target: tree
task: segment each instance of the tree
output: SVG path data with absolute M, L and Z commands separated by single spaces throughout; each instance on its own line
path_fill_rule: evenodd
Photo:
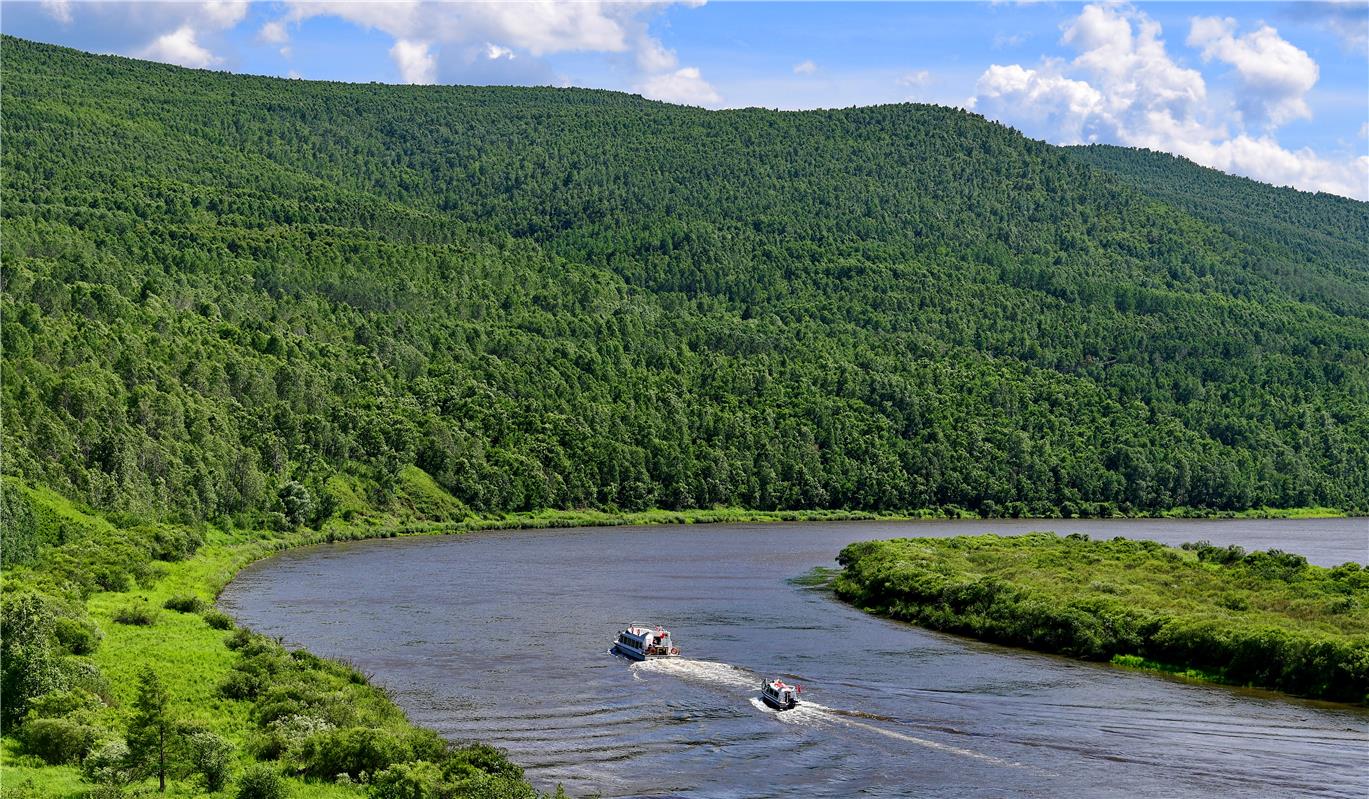
M 64 684 L 54 643 L 52 610 L 43 596 L 31 593 L 6 596 L 0 616 L 0 684 L 0 690 L 3 694 L 3 722 L 5 730 L 22 719 L 32 700 L 49 692 L 63 688 Z
M 159 791 L 165 792 L 166 784 L 168 738 L 174 733 L 170 695 L 157 674 L 151 667 L 144 667 L 139 676 L 138 694 L 134 704 L 135 710 L 133 717 L 130 721 L 127 736 L 131 755 L 134 761 L 145 766 L 154 760 L 159 783 Z

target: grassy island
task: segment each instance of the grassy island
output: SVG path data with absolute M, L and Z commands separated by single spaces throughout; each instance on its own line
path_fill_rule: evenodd
M 1212 681 L 1276 689 L 1303 696 L 1351 703 L 1369 703 L 1369 571 L 1354 562 L 1328 569 L 1308 564 L 1304 557 L 1275 550 L 1246 553 L 1240 548 L 1197 543 L 1175 548 L 1148 541 L 1091 541 L 1087 536 L 1037 533 L 1016 537 L 983 536 L 859 542 L 844 548 L 838 559 L 844 569 L 833 581 L 838 596 L 868 611 L 932 628 L 995 642 L 1086 659 L 1177 672 Z

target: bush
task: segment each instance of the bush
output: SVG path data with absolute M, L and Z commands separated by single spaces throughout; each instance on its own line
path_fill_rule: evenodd
M 198 731 L 187 735 L 185 742 L 188 762 L 191 768 L 203 781 L 206 792 L 216 792 L 222 790 L 228 780 L 234 747 L 228 740 L 210 731 Z
M 508 758 L 504 751 L 486 743 L 474 743 L 452 750 L 444 766 L 444 773 L 448 778 L 478 772 L 512 780 L 522 780 L 524 776 L 523 769 Z
M 145 605 L 131 604 L 116 609 L 113 615 L 113 620 L 117 623 L 134 626 L 151 626 L 155 624 L 157 619 L 157 610 Z
M 100 630 L 93 622 L 66 617 L 59 617 L 54 620 L 53 632 L 58 642 L 72 655 L 86 655 L 95 651 L 102 637 Z
M 44 794 L 39 791 L 31 778 L 22 783 L 5 785 L 0 791 L 0 795 L 5 799 L 43 799 Z
M 103 785 L 121 786 L 129 783 L 135 776 L 130 750 L 123 740 L 115 740 L 107 743 L 93 750 L 82 763 L 82 773 L 86 780 Z
M 54 691 L 32 700 L 28 714 L 28 719 L 43 718 L 65 718 L 85 715 L 100 708 L 103 704 L 99 697 L 84 689 L 75 688 L 67 690 Z
M 169 598 L 164 602 L 163 607 L 170 610 L 182 613 L 201 613 L 208 608 L 207 603 L 199 597 L 191 595 L 176 595 Z
M 225 638 L 225 646 L 231 650 L 238 650 L 242 649 L 255 640 L 259 636 L 244 628 L 240 628 L 233 631 L 230 635 Z
M 263 680 L 256 674 L 237 669 L 233 669 L 219 685 L 219 693 L 226 698 L 236 700 L 248 700 L 258 698 L 265 686 Z
M 342 772 L 357 778 L 362 772 L 375 773 L 388 768 L 391 764 L 409 759 L 408 747 L 392 733 L 384 729 L 361 727 L 354 727 L 342 730 L 333 730 L 315 734 L 302 741 L 296 754 L 297 765 L 308 776 L 329 780 Z
M 199 532 L 189 528 L 157 524 L 140 527 L 134 530 L 135 536 L 146 543 L 151 557 L 156 560 L 165 561 L 181 561 L 193 555 L 203 543 L 203 539 Z
M 229 630 L 233 628 L 234 623 L 232 618 L 227 614 L 214 608 L 210 608 L 203 611 L 202 616 L 209 627 L 213 629 L 222 630 Z
M 64 718 L 33 718 L 23 724 L 19 736 L 27 752 L 35 755 L 52 765 L 78 763 L 90 752 L 98 736 L 96 728 Z
M 108 705 L 112 700 L 112 689 L 98 667 L 90 661 L 74 658 L 65 658 L 59 665 L 59 671 L 65 688 L 74 690 L 79 689 L 98 697 Z
M 284 781 L 272 768 L 263 764 L 250 766 L 239 780 L 236 795 L 237 799 L 284 799 L 288 794 Z
M 433 763 L 422 761 L 415 761 L 395 764 L 374 776 L 367 794 L 370 799 L 429 799 L 437 796 L 438 786 L 444 781 L 441 769 Z

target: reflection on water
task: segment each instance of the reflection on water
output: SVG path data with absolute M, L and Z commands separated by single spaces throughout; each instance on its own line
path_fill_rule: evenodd
M 346 544 L 291 552 L 246 570 L 226 591 L 221 603 L 245 624 L 328 656 L 345 657 L 384 684 L 415 720 L 453 739 L 485 739 L 509 750 L 541 787 L 615 796 L 1247 796 L 1365 796 L 1369 716 L 1361 710 L 1202 685 L 988 645 L 873 618 L 788 580 L 816 566 L 829 565 L 841 546 L 860 539 L 1053 529 L 1152 538 L 1172 543 L 1200 539 L 1301 552 L 1320 564 L 1363 558 L 1369 539 L 1363 520 L 1292 521 L 1136 521 L 868 523 L 611 528 L 496 533 Z M 670 627 L 686 657 L 638 664 L 605 652 L 616 632 L 631 619 Z M 804 684 L 803 704 L 791 711 L 773 712 L 757 699 L 762 679 L 776 676 Z

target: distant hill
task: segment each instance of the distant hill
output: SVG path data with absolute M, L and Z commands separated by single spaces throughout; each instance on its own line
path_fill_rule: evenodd
M 960 110 L 912 104 L 817 112 L 701 111 L 610 92 L 564 89 L 381 86 L 291 81 L 183 69 L 3 39 L 3 471 L 110 512 L 174 519 L 316 524 L 333 515 L 366 516 L 404 505 L 425 516 L 549 507 L 964 508 L 991 515 L 1319 505 L 1369 509 L 1369 204 L 1253 184 L 1165 156 L 1113 148 L 1057 149 Z

